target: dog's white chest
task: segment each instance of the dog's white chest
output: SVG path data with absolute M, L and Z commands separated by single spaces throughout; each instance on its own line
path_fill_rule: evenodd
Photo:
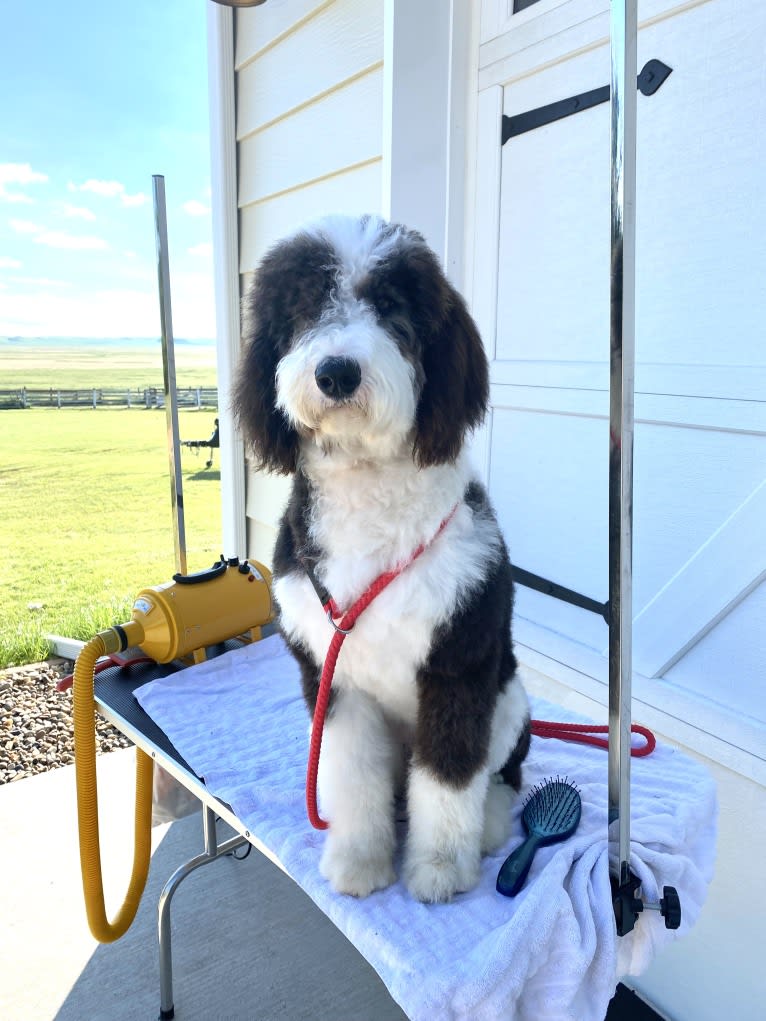
M 341 648 L 334 682 L 339 688 L 352 687 L 369 692 L 390 713 L 411 724 L 417 719 L 417 673 L 428 657 L 436 629 L 449 622 L 462 599 L 484 578 L 488 560 L 494 555 L 499 538 L 494 520 L 477 519 L 463 499 L 467 483 L 466 465 L 446 465 L 417 472 L 408 458 L 384 468 L 344 471 L 323 460 L 316 471 L 322 472 L 311 512 L 311 538 L 323 552 L 317 573 L 340 609 L 345 612 L 383 573 L 407 562 L 402 571 L 364 610 Z M 303 568 L 276 579 L 275 592 L 285 633 L 305 646 L 320 665 L 324 660 L 334 631 Z M 420 546 L 426 547 L 415 559 L 411 559 Z
M 429 595 L 425 586 L 412 577 L 399 577 L 366 608 L 343 643 L 336 668 L 334 686 L 340 689 L 355 688 L 369 693 L 390 713 L 406 723 L 414 724 L 417 713 L 417 671 L 427 657 L 440 608 L 429 603 Z M 307 576 L 292 574 L 275 582 L 275 593 L 281 609 L 282 626 L 291 637 L 300 641 L 310 650 L 318 663 L 324 662 L 334 631 Z M 342 610 L 349 606 L 339 599 Z M 327 586 L 333 591 L 329 577 Z M 415 566 L 407 570 L 415 573 Z

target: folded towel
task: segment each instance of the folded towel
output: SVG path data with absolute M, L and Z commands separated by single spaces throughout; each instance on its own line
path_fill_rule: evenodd
M 698 917 L 712 873 L 716 823 L 716 791 L 707 771 L 687 756 L 661 744 L 650 757 L 632 761 L 631 824 L 631 868 L 642 881 L 645 900 L 659 900 L 664 884 L 677 887 L 684 919 L 678 932 L 666 930 L 658 912 L 643 912 L 629 936 L 617 937 L 611 901 L 607 831 L 607 754 L 601 749 L 535 737 L 524 770 L 524 787 L 513 811 L 513 836 L 502 850 L 483 860 L 479 887 L 443 905 L 424 905 L 413 900 L 401 881 L 362 900 L 333 893 L 317 868 L 325 835 L 312 829 L 306 817 L 304 789 L 309 727 L 296 664 L 278 635 L 138 688 L 138 700 L 214 794 L 229 804 L 245 826 L 270 848 L 285 868 L 376 969 L 396 1001 L 413 1021 L 494 1021 L 602 1021 L 620 976 L 644 971 L 658 947 L 688 930 Z M 522 840 L 521 807 L 528 788 L 552 775 L 568 776 L 581 790 L 583 818 L 570 840 L 537 851 L 525 888 L 512 900 L 495 891 L 496 875 L 507 854 Z M 581 723 L 582 718 L 542 700 L 532 700 L 533 717 Z

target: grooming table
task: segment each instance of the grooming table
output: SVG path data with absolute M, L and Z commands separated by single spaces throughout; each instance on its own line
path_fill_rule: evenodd
M 96 702 L 102 714 L 203 801 L 204 852 L 177 870 L 165 885 L 159 902 L 161 1017 L 173 1017 L 170 903 L 179 884 L 191 871 L 248 842 L 282 866 L 377 970 L 393 997 L 413 1021 L 495 1021 L 500 1017 L 525 1021 L 602 1021 L 620 976 L 644 971 L 659 946 L 679 935 L 666 929 L 656 911 L 642 914 L 633 932 L 621 938 L 616 935 L 609 878 L 609 857 L 615 850 L 607 840 L 607 754 L 601 749 L 534 737 L 525 771 L 523 792 L 549 775 L 568 775 L 581 789 L 583 812 L 579 830 L 567 842 L 539 850 L 525 887 L 514 900 L 497 895 L 494 882 L 501 863 L 522 838 L 520 797 L 514 807 L 512 837 L 504 848 L 483 860 L 480 886 L 445 906 L 415 903 L 400 882 L 363 900 L 334 894 L 317 869 L 325 836 L 311 829 L 305 815 L 304 786 L 309 729 L 296 664 L 277 634 L 184 669 L 177 665 L 106 670 L 96 678 Z M 645 897 L 658 901 L 663 884 L 677 887 L 684 912 L 681 934 L 696 921 L 712 874 L 716 812 L 714 787 L 706 770 L 678 751 L 660 745 L 650 757 L 633 761 L 632 841 L 631 868 L 643 881 Z M 574 715 L 536 699 L 533 716 L 576 722 Z M 218 845 L 215 829 L 216 814 L 232 826 L 238 835 Z M 406 823 L 399 821 L 400 848 Z

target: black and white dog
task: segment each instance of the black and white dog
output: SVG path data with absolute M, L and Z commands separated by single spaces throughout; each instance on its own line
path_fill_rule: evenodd
M 280 627 L 301 668 L 305 698 L 313 713 L 322 664 L 333 632 L 307 572 L 308 566 L 342 609 L 347 609 L 380 574 L 407 560 L 422 543 L 432 543 L 361 615 L 339 654 L 318 774 L 322 812 L 331 822 L 320 866 L 336 891 L 362 897 L 394 881 L 394 795 L 406 781 L 409 823 L 403 878 L 416 899 L 441 902 L 477 884 L 481 852 L 497 849 L 509 835 L 512 788 L 520 789 L 521 765 L 529 747 L 529 710 L 511 646 L 512 579 L 506 548 L 483 487 L 474 479 L 463 448 L 467 432 L 482 420 L 488 396 L 488 366 L 481 340 L 465 306 L 419 233 L 373 218 L 330 217 L 308 227 L 272 248 L 262 261 L 244 307 L 247 345 L 235 389 L 234 410 L 262 468 L 293 475 L 292 495 L 281 522 L 273 563 Z

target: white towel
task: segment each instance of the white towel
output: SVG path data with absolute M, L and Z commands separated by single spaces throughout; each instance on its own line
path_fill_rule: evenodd
M 620 976 L 642 972 L 660 946 L 686 932 L 698 917 L 713 870 L 717 803 L 713 782 L 703 767 L 672 748 L 660 746 L 647 758 L 633 760 L 631 802 L 632 869 L 642 881 L 645 900 L 658 900 L 664 884 L 678 888 L 684 918 L 678 932 L 667 931 L 658 912 L 644 911 L 631 935 L 616 936 L 609 881 L 607 829 L 607 753 L 602 749 L 535 737 L 524 770 L 524 788 L 513 812 L 513 836 L 500 852 L 483 860 L 479 887 L 445 905 L 424 905 L 413 900 L 401 882 L 362 900 L 334 893 L 317 869 L 324 835 L 312 829 L 306 818 L 304 795 L 308 724 L 297 667 L 280 637 L 275 636 L 144 686 L 135 693 L 140 703 L 215 795 L 231 805 L 239 819 L 276 855 L 285 868 L 376 969 L 396 1001 L 413 1021 L 498 1021 L 602 1021 Z M 555 775 L 568 776 L 581 790 L 583 818 L 570 840 L 537 851 L 526 885 L 515 899 L 503 897 L 494 890 L 498 869 L 523 836 L 520 815 L 525 793 L 536 783 Z M 576 722 L 582 718 L 541 700 L 533 700 L 533 717 Z

